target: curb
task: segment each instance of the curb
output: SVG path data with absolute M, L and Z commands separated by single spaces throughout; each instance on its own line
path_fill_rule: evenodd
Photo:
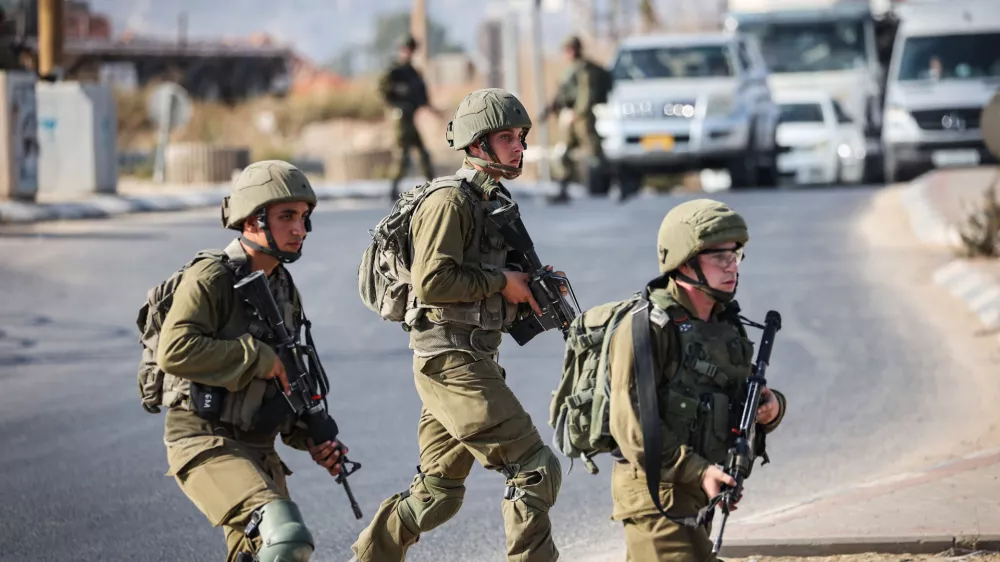
M 976 314 L 986 329 L 1000 329 L 1000 281 L 978 271 L 966 261 L 960 260 L 955 260 L 933 272 L 934 282 L 947 289 L 949 293 L 966 304 L 968 308 Z
M 96 195 L 84 201 L 39 204 L 10 201 L 0 202 L 0 225 L 29 223 L 58 220 L 98 219 L 133 213 L 178 211 L 217 206 L 230 191 L 228 184 L 187 193 L 156 194 L 147 196 L 109 195 Z M 369 200 L 386 199 L 389 183 L 384 180 L 365 180 L 348 184 L 330 185 L 314 184 L 314 190 L 320 200 Z M 536 182 L 507 187 L 515 197 L 527 197 L 549 194 L 554 188 L 554 184 L 546 186 Z M 580 186 L 571 185 L 570 198 L 577 199 L 585 196 Z M 402 182 L 402 186 L 421 184 L 418 177 Z
M 772 540 L 735 540 L 724 544 L 719 554 L 726 557 L 743 558 L 754 556 L 770 556 L 799 557 L 844 555 L 870 553 L 883 554 L 938 554 L 954 548 L 966 548 L 991 551 L 1000 550 L 1000 535 L 980 536 L 956 536 L 943 535 L 937 536 L 841 538 L 789 539 L 778 543 Z
M 910 217 L 911 226 L 915 234 L 922 243 L 953 247 L 961 244 L 961 239 L 958 229 L 946 221 L 939 211 L 931 204 L 927 192 L 929 188 L 929 175 L 925 174 L 914 180 L 901 192 L 901 199 Z

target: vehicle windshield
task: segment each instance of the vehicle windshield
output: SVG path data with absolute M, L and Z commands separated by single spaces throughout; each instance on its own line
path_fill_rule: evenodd
M 997 47 L 1000 42 L 1000 32 L 938 36 L 910 37 L 905 40 L 900 61 L 898 79 L 902 81 L 964 79 L 971 79 L 989 77 L 1000 77 L 1000 51 Z
M 760 22 L 740 24 L 739 29 L 756 37 L 769 70 L 774 73 L 789 73 L 844 70 L 864 67 L 866 63 L 864 24 L 861 20 L 843 20 L 805 23 L 793 22 L 774 23 Z
M 633 80 L 677 78 L 726 77 L 734 75 L 733 63 L 727 45 L 701 45 L 699 46 L 640 48 L 624 50 L 620 53 L 612 70 L 613 80 Z
M 780 105 L 780 122 L 787 123 L 823 122 L 823 114 L 821 106 L 817 103 L 789 103 Z

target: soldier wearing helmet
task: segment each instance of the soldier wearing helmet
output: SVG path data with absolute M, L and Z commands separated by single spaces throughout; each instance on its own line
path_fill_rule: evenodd
M 158 406 L 166 407 L 165 434 L 169 471 L 182 490 L 214 526 L 224 527 L 229 561 L 275 562 L 279 560 L 308 560 L 315 545 L 296 504 L 291 501 L 285 478 L 290 473 L 273 448 L 278 434 L 291 447 L 310 451 L 315 461 L 335 476 L 341 470 L 337 443 L 312 444 L 302 424 L 289 414 L 278 413 L 262 424 L 264 405 L 285 399 L 271 379 L 277 379 L 287 392 L 288 378 L 268 330 L 246 310 L 237 297 L 233 284 L 256 270 L 264 272 L 290 332 L 297 335 L 305 323 L 300 297 L 284 265 L 297 260 L 310 227 L 310 215 L 318 199 L 303 172 L 282 161 L 261 161 L 248 166 L 234 182 L 231 194 L 222 203 L 222 225 L 241 234 L 222 251 L 202 251 L 183 271 L 162 324 L 155 360 L 164 373 Z
M 475 462 L 502 475 L 506 483 L 502 505 L 507 541 L 507 557 L 513 562 L 554 562 L 559 556 L 552 539 L 549 509 L 554 505 L 561 483 L 560 463 L 543 441 L 526 411 L 507 385 L 504 370 L 497 362 L 502 335 L 518 314 L 519 305 L 539 310 L 528 288 L 529 275 L 513 269 L 507 262 L 510 249 L 499 230 L 486 217 L 511 196 L 501 181 L 518 177 L 531 120 L 519 99 L 499 88 L 473 91 L 460 104 L 445 134 L 450 147 L 465 152 L 465 164 L 455 175 L 438 178 L 420 190 L 425 194 L 411 217 L 412 291 L 416 298 L 405 315 L 414 356 L 414 381 L 423 406 L 418 428 L 420 467 L 408 489 L 387 499 L 352 548 L 356 559 L 365 562 L 404 561 L 408 550 L 423 534 L 445 523 L 459 511 L 465 494 L 465 482 Z
M 560 193 L 549 200 L 553 203 L 565 203 L 569 201 L 568 186 L 576 166 L 572 154 L 577 149 L 585 159 L 587 174 L 584 180 L 591 194 L 602 195 L 607 192 L 607 164 L 596 128 L 596 120 L 593 110 L 596 105 L 606 103 L 611 84 L 610 72 L 584 57 L 582 42 L 575 34 L 563 42 L 563 51 L 570 65 L 553 101 L 548 105 L 543 115 L 543 121 L 549 114 L 567 110 L 570 119 L 560 119 L 560 128 L 563 141 L 557 150 L 560 154 L 558 176 L 560 187 Z M 632 194 L 623 192 L 624 198 Z
M 661 276 L 648 286 L 651 349 L 642 349 L 633 340 L 632 322 L 622 322 L 613 334 L 608 353 L 610 372 L 610 431 L 619 449 L 612 474 L 613 519 L 623 521 L 629 560 L 637 562 L 672 560 L 695 561 L 715 560 L 709 536 L 711 517 L 702 525 L 678 521 L 697 515 L 723 487 L 736 484 L 718 465 L 725 463 L 731 433 L 729 407 L 743 398 L 753 359 L 753 347 L 739 319 L 739 308 L 734 300 L 744 248 L 749 239 L 746 221 L 722 202 L 701 199 L 682 203 L 668 212 L 660 227 L 657 246 Z M 660 401 L 662 445 L 661 467 L 644 466 L 648 454 L 634 397 L 637 391 L 636 359 L 638 353 L 651 353 Z M 781 393 L 765 388 L 757 417 L 759 439 L 777 427 L 785 413 L 785 399 Z M 646 469 L 661 473 L 659 495 L 669 519 L 660 514 L 647 488 Z
M 426 84 L 420 73 L 412 64 L 412 58 L 418 46 L 417 40 L 408 34 L 398 42 L 398 58 L 382 76 L 379 82 L 379 90 L 390 109 L 390 116 L 394 124 L 397 148 L 394 156 L 390 195 L 391 200 L 398 196 L 398 185 L 410 167 L 410 150 L 416 149 L 420 157 L 422 172 L 429 182 L 433 176 L 433 168 L 429 153 L 424 144 L 414 121 L 417 110 L 425 106 L 440 117 L 441 113 L 430 105 Z

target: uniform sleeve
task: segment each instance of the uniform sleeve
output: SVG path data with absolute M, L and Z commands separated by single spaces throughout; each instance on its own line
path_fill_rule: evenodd
M 473 212 L 455 189 L 443 188 L 429 195 L 416 211 L 411 222 L 411 229 L 413 242 L 412 281 L 415 293 L 424 302 L 433 306 L 461 302 L 476 302 L 503 290 L 507 280 L 501 271 L 487 271 L 474 264 L 463 263 L 466 244 L 473 233 Z
M 309 436 L 308 431 L 304 424 L 300 421 L 293 426 L 292 430 L 287 433 L 282 433 L 281 436 L 282 442 L 286 445 L 297 450 L 308 451 L 308 447 L 307 440 Z
M 609 349 L 609 358 L 611 385 L 610 408 L 610 431 L 624 458 L 635 465 L 644 466 L 645 456 L 643 448 L 642 428 L 638 412 L 636 383 L 634 371 L 634 354 L 632 338 L 631 315 L 614 331 Z M 662 449 L 663 468 L 669 470 L 664 476 L 665 480 L 689 486 L 700 487 L 701 478 L 709 463 L 681 441 L 663 421 L 661 415 Z M 659 375 L 658 386 L 666 383 L 665 372 L 670 362 L 667 353 L 671 350 L 655 349 L 657 356 L 655 363 Z M 658 340 L 654 337 L 654 348 Z
M 222 340 L 215 337 L 224 319 L 228 318 L 234 304 L 233 291 L 224 272 L 218 271 L 218 265 L 206 260 L 193 265 L 184 275 L 175 292 L 173 303 L 165 319 L 157 348 L 157 363 L 166 372 L 191 381 L 210 386 L 224 387 L 233 392 L 246 387 L 252 379 L 267 376 L 277 357 L 272 349 L 246 334 L 235 340 Z

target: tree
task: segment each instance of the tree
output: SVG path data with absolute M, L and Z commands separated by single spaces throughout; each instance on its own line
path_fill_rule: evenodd
M 385 64 L 395 57 L 399 39 L 410 33 L 410 11 L 401 11 L 377 16 L 375 24 L 375 34 L 372 42 L 369 46 L 369 50 L 375 60 Z M 444 53 L 464 52 L 464 48 L 460 45 L 452 42 L 447 36 L 447 29 L 438 22 L 428 17 L 427 31 L 428 35 L 427 44 L 420 47 L 428 49 L 426 54 L 433 56 Z

